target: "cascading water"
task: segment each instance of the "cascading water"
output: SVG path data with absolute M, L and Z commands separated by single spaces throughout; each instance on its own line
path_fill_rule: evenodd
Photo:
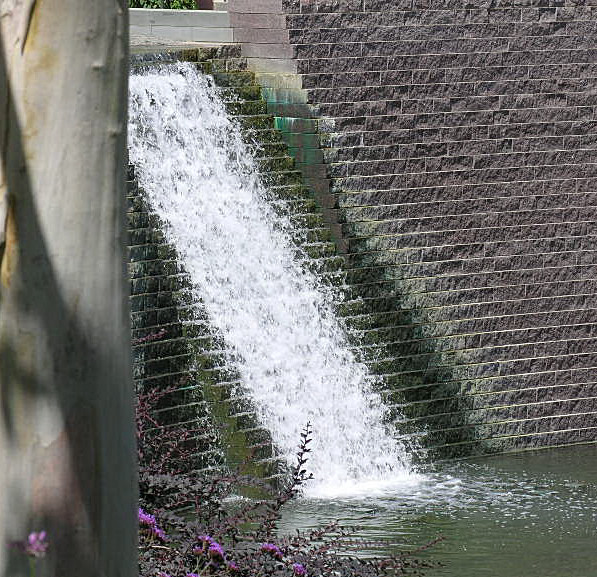
M 310 420 L 314 435 L 309 464 L 317 482 L 309 489 L 314 492 L 323 485 L 337 489 L 357 483 L 403 481 L 412 477 L 407 454 L 382 426 L 384 409 L 378 397 L 371 392 L 372 379 L 365 366 L 354 358 L 342 327 L 333 312 L 330 292 L 299 261 L 288 220 L 277 215 L 268 202 L 252 159 L 211 81 L 187 64 L 177 64 L 130 77 L 129 153 L 139 181 L 152 207 L 166 225 L 167 240 L 174 245 L 212 324 L 226 340 L 229 358 L 258 409 L 260 419 L 271 432 L 275 444 L 289 462 L 293 462 L 300 431 Z

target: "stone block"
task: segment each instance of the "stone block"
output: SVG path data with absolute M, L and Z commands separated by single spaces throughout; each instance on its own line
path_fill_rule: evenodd
M 176 26 L 168 24 L 164 25 L 160 23 L 156 23 L 151 25 L 150 35 L 159 38 L 167 39 L 175 41 L 200 42 L 229 43 L 233 41 L 232 28 L 218 28 L 214 27 L 204 28 L 188 26 Z
M 284 14 L 283 1 L 281 0 L 228 0 L 228 10 L 230 13 L 253 14 Z
M 244 44 L 283 44 L 289 42 L 289 34 L 287 30 L 281 29 L 264 29 L 244 27 L 235 27 L 233 35 L 234 41 Z
M 269 30 L 282 30 L 286 31 L 286 17 L 279 13 L 262 13 L 254 11 L 245 13 L 231 12 L 230 17 L 230 25 L 236 29 L 257 29 L 264 33 Z

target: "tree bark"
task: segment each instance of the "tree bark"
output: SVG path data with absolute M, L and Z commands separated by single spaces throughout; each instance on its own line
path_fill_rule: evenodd
M 17 547 L 5 547 L 2 543 L 23 540 L 30 531 L 47 530 L 48 556 L 38 560 L 37 577 L 131 577 L 136 574 L 136 486 L 129 329 L 128 290 L 125 272 L 125 150 L 128 64 L 127 0 L 0 0 L 0 576 L 6 577 L 29 576 L 28 559 Z

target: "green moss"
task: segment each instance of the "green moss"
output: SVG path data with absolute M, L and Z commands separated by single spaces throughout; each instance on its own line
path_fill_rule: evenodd
M 262 115 L 267 114 L 267 104 L 263 101 L 241 101 L 243 100 L 235 102 L 229 102 L 225 105 L 227 110 L 230 115 L 235 116 L 242 115 L 240 116 Z
M 244 71 L 230 71 L 228 72 L 214 72 L 213 74 L 214 80 L 218 86 L 225 87 L 255 87 L 254 75 L 252 72 Z
M 293 171 L 294 169 L 294 160 L 288 156 L 282 156 L 280 157 L 276 157 L 264 158 L 258 161 L 258 168 L 261 173 L 271 173 Z

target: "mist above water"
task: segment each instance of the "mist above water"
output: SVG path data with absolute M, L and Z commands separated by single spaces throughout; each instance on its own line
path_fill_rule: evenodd
M 165 232 L 168 242 L 175 246 L 184 269 L 190 274 L 197 299 L 201 301 L 212 325 L 226 341 L 228 363 L 239 373 L 243 388 L 255 402 L 260 420 L 272 435 L 275 444 L 287 461 L 293 463 L 301 429 L 310 421 L 313 428 L 313 440 L 308 467 L 316 479 L 309 490 L 312 494 L 340 491 L 349 492 L 356 486 L 374 486 L 414 481 L 407 453 L 383 426 L 384 409 L 377 395 L 372 392 L 373 377 L 350 349 L 343 326 L 333 313 L 333 292 L 302 264 L 304 258 L 291 239 L 298 232 L 270 206 L 253 160 L 211 80 L 197 72 L 191 64 L 178 64 L 130 77 L 129 155 L 141 187 L 145 190 L 151 207 L 166 225 Z

